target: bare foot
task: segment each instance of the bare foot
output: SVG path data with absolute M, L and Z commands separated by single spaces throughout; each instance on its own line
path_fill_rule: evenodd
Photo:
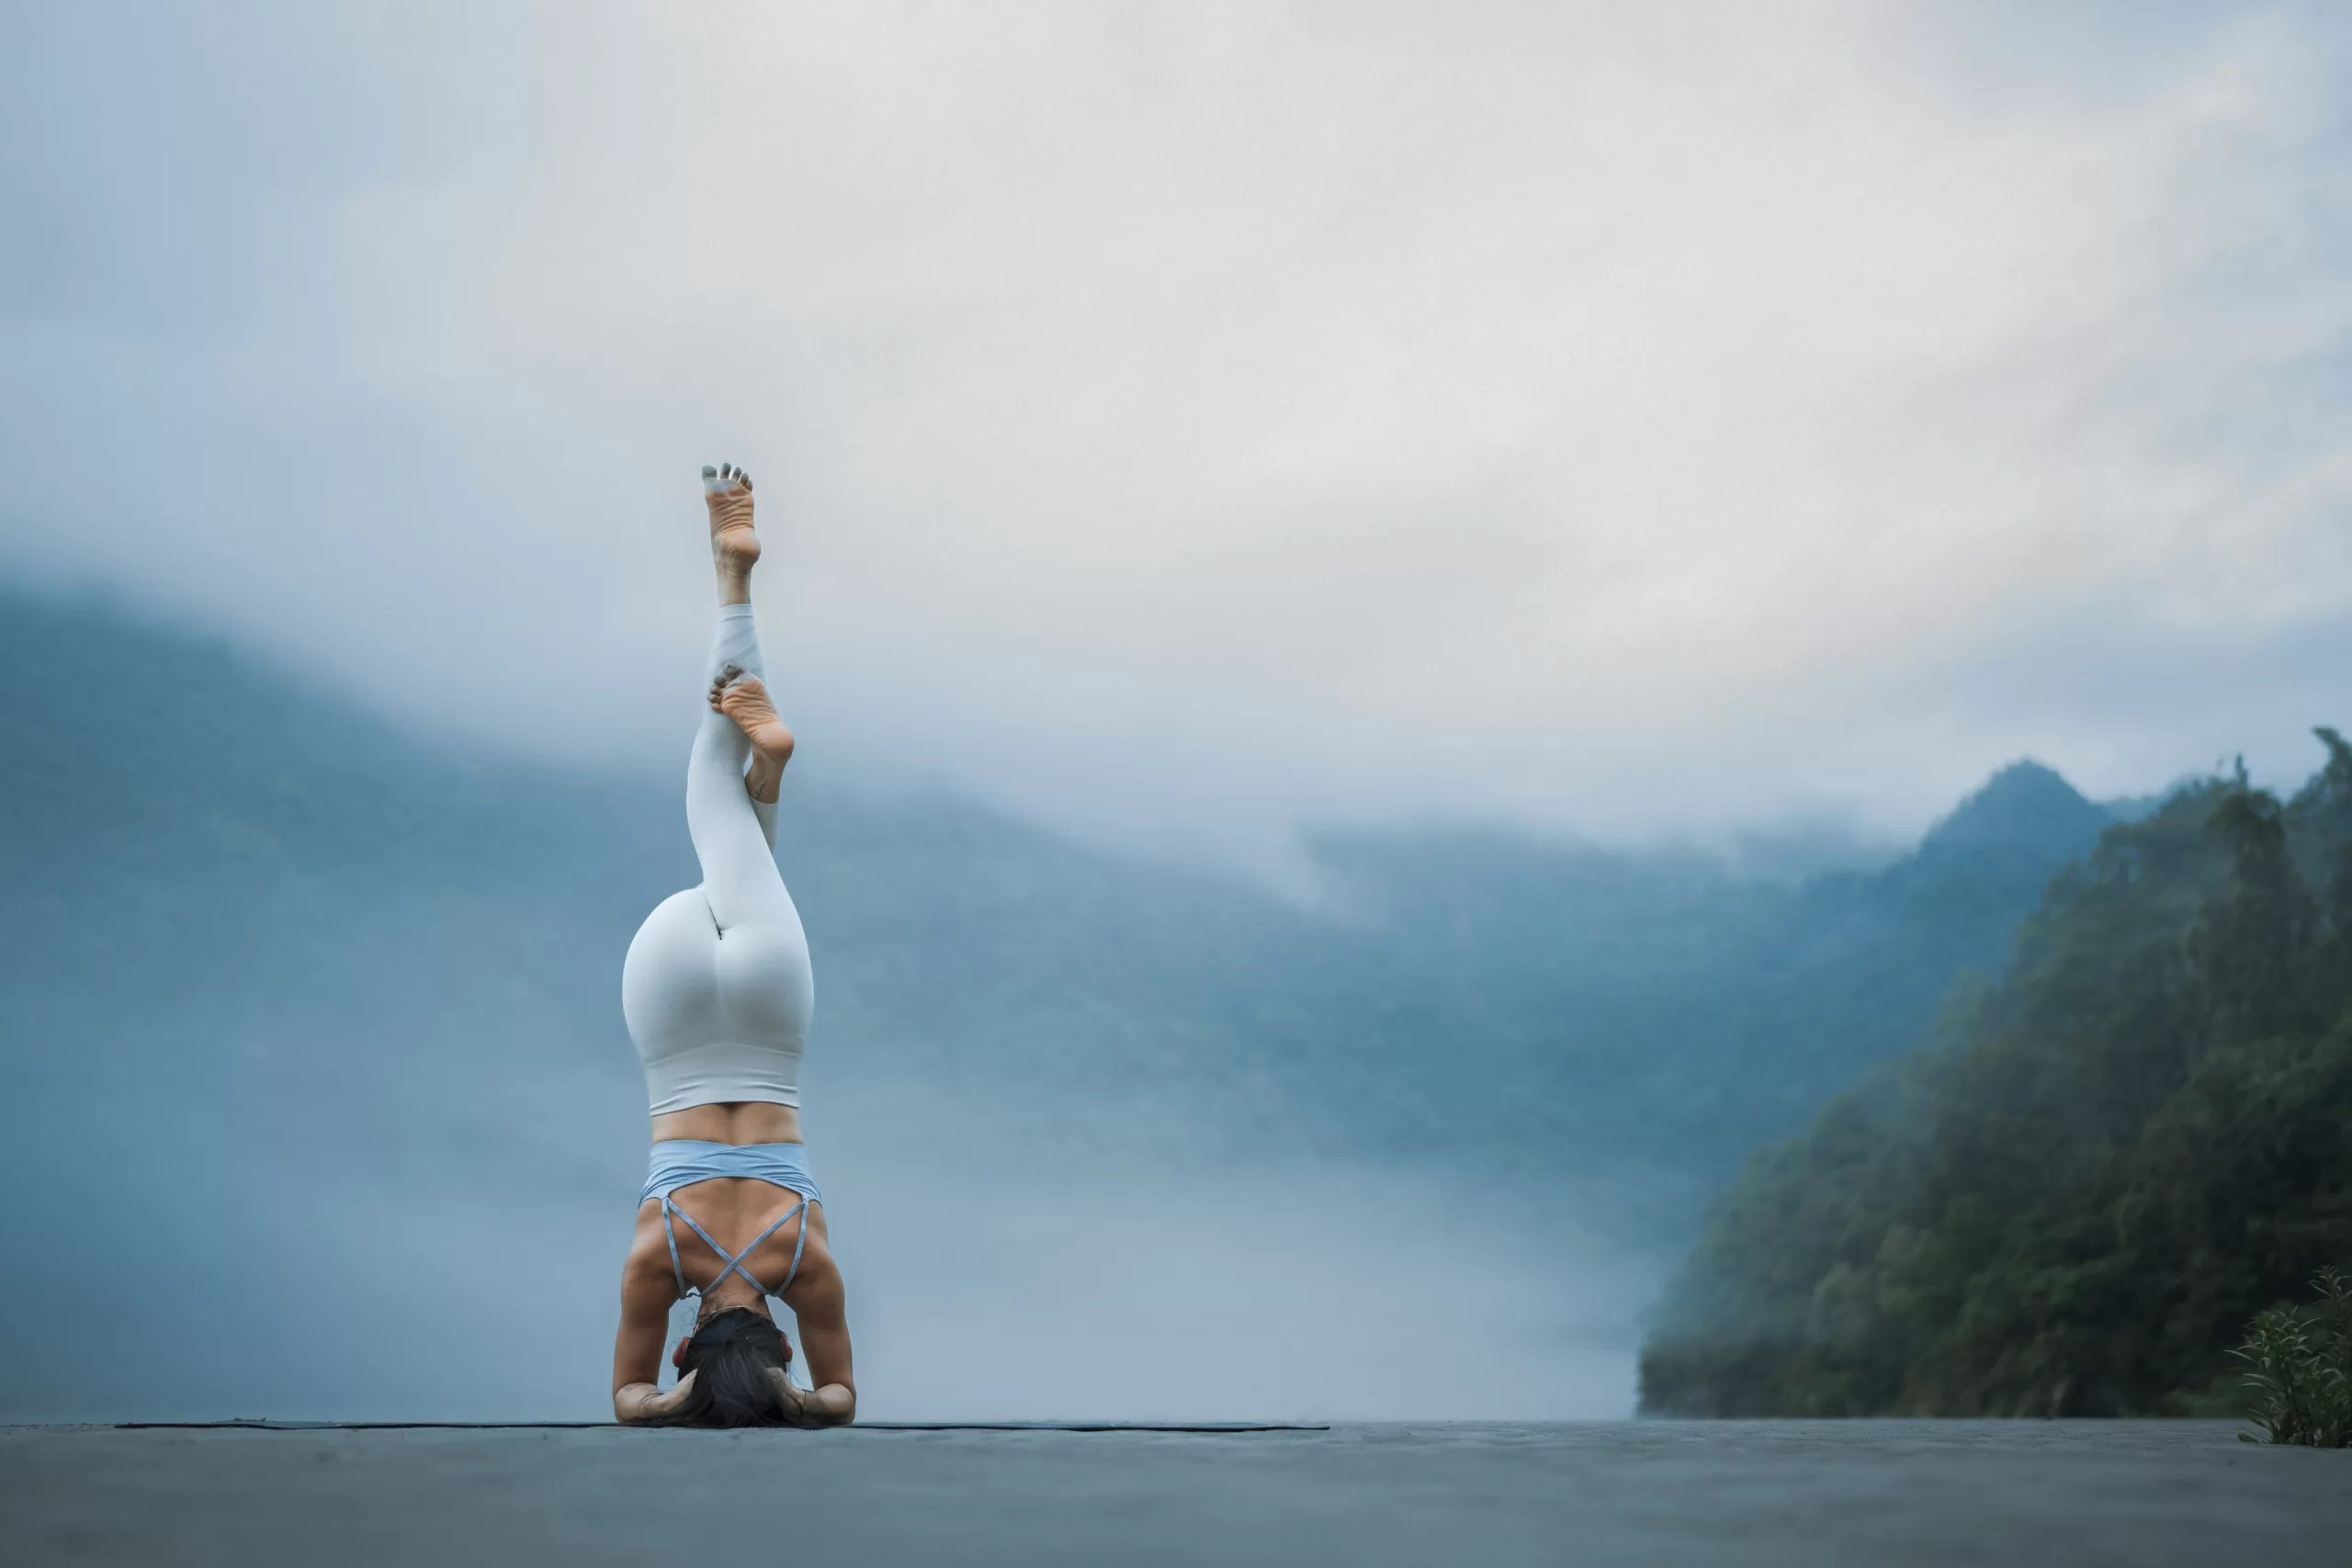
M 734 721 L 751 742 L 753 753 L 746 776 L 746 789 L 761 803 L 773 803 L 778 796 L 781 774 L 794 750 L 794 738 L 778 715 L 763 682 L 730 663 L 712 684 L 708 698 L 710 705 Z
M 746 581 L 762 550 L 753 525 L 752 486 L 748 474 L 729 464 L 716 468 L 706 464 L 702 471 L 714 556 L 722 576 Z

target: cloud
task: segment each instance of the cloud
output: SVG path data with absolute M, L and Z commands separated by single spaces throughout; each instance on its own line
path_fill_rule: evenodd
M 704 612 L 691 470 L 707 457 L 748 463 L 778 544 L 763 613 L 812 754 L 938 773 L 1036 816 L 1125 836 L 1435 810 L 1651 833 L 1832 804 L 1885 828 L 1915 827 L 1990 765 L 2030 748 L 2100 790 L 2143 788 L 2237 746 L 2279 774 L 2308 761 L 2290 735 L 2336 694 L 2304 656 L 2352 607 L 2340 429 L 2347 321 L 2345 28 L 2324 9 L 2070 11 L 1824 4 L 1754 6 L 419 7 L 398 25 L 255 8 L 186 34 L 52 19 L 10 83 L 71 82 L 66 57 L 103 50 L 122 86 L 98 101 L 51 85 L 18 104 L 11 205 L 41 215 L 10 265 L 0 560 L 50 577 L 121 570 L 139 594 L 318 665 L 416 716 L 591 757 L 666 760 Z M 2243 670 L 2243 683 L 2134 680 L 2180 664 Z

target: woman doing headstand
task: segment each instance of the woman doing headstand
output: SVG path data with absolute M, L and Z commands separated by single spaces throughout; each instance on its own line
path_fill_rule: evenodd
M 773 859 L 775 800 L 794 741 L 766 692 L 750 599 L 749 576 L 760 555 L 749 477 L 731 467 L 702 470 L 721 605 L 710 657 L 707 706 L 689 758 L 686 818 L 704 881 L 659 904 L 635 936 L 623 966 L 623 1011 L 647 1076 L 653 1140 L 650 1170 L 624 1269 L 614 1372 L 614 1413 L 622 1423 L 823 1426 L 851 1421 L 856 1405 L 842 1280 L 830 1253 L 820 1195 L 808 1167 L 798 1116 L 798 1074 L 814 995 L 803 927 Z M 668 1392 L 658 1388 L 659 1366 L 671 1306 L 689 1293 L 701 1297 L 695 1329 L 672 1354 L 681 1378 Z M 771 1293 L 793 1310 L 814 1387 L 799 1388 L 787 1371 L 792 1348 L 768 1312 Z

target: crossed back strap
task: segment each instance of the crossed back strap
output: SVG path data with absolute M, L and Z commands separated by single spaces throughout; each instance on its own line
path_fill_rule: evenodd
M 805 1215 L 810 1201 L 806 1196 L 769 1225 L 740 1251 L 730 1254 L 689 1214 L 675 1206 L 666 1192 L 661 1197 L 670 1253 L 681 1295 L 701 1292 L 706 1287 L 690 1286 L 684 1275 L 674 1234 L 673 1219 L 682 1219 L 724 1262 L 710 1285 L 712 1289 L 730 1272 L 739 1274 L 764 1295 L 781 1296 L 796 1278 L 808 1235 L 805 1218 L 797 1237 L 791 1265 L 784 1280 L 771 1291 L 751 1273 L 743 1260 L 778 1229 L 797 1215 Z

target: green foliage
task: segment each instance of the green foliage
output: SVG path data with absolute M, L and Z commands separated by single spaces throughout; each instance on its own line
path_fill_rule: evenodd
M 2251 1397 L 2245 1418 L 2262 1436 L 2241 1433 L 2242 1440 L 2325 1448 L 2352 1448 L 2352 1280 L 2332 1266 L 2323 1269 L 2315 1284 L 2320 1298 L 2314 1309 L 2286 1303 L 2263 1311 L 2249 1325 L 2244 1344 L 2230 1354 L 2248 1363 L 2244 1380 Z
M 2188 1410 L 2227 1371 L 2229 1348 L 2249 1318 L 2352 1249 L 2352 749 L 2328 730 L 2329 765 L 2287 806 L 2232 777 L 2184 787 L 2146 820 L 2109 829 L 2088 859 L 2061 874 L 2023 931 L 2005 981 L 1955 996 L 1932 1043 L 1830 1102 L 1806 1134 L 1758 1154 L 1716 1206 L 1660 1314 L 1642 1362 L 1645 1409 L 1690 1415 L 2069 1415 Z M 2315 899 L 2307 878 L 2324 870 L 2329 890 Z

